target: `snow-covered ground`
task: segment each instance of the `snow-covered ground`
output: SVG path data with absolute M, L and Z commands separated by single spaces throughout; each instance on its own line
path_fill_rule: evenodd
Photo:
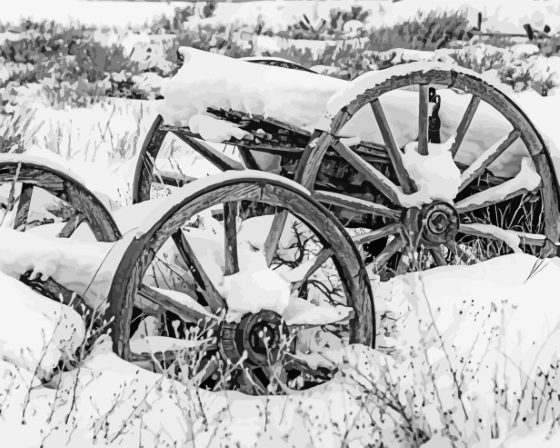
M 102 338 L 80 368 L 57 376 L 48 388 L 40 384 L 39 379 L 49 379 L 59 359 L 72 359 L 85 334 L 83 322 L 78 314 L 39 295 L 12 278 L 31 267 L 79 289 L 86 287 L 108 247 L 73 243 L 69 252 L 41 240 L 40 229 L 24 243 L 3 233 L 6 243 L 0 253 L 0 308 L 10 311 L 0 314 L 0 438 L 11 448 L 27 447 L 162 446 L 222 447 L 225 443 L 262 447 L 315 446 L 355 448 L 369 446 L 400 447 L 557 447 L 560 443 L 558 436 L 546 440 L 558 411 L 558 326 L 560 310 L 556 289 L 560 268 L 558 258 L 542 263 L 529 255 L 516 254 L 469 267 L 444 267 L 420 274 L 408 274 L 382 284 L 373 281 L 379 329 L 378 351 L 355 345 L 345 351 L 326 350 L 312 361 L 341 365 L 333 382 L 285 397 L 248 397 L 236 392 L 212 393 L 138 369 L 111 354 L 109 341 Z M 138 217 L 129 208 L 130 184 L 140 146 L 162 103 L 157 101 L 135 102 L 115 100 L 89 109 L 53 110 L 38 103 L 23 138 L 33 155 L 49 159 L 76 172 L 92 190 L 107 195 L 120 227 Z M 177 4 L 63 1 L 10 3 L 2 17 L 3 21 L 31 11 L 38 17 L 60 19 L 62 13 L 90 23 L 141 23 L 158 11 L 170 13 Z M 555 25 L 560 2 L 469 2 L 469 16 L 474 24 L 477 11 L 490 19 L 483 26 L 507 32 L 519 32 L 523 23 Z M 219 3 L 217 16 L 253 21 L 260 12 L 273 24 L 285 24 L 304 13 L 327 17 L 329 9 L 340 2 L 291 2 Z M 501 86 L 518 101 L 549 142 L 555 163 L 560 167 L 560 132 L 554 112 L 560 108 L 560 94 L 544 98 L 534 92 L 514 93 L 510 87 Z M 463 155 L 467 163 L 497 142 L 507 130 L 503 122 L 481 107 L 482 114 L 473 121 Z M 384 102 L 399 140 L 406 141 L 417 131 L 417 93 L 406 92 Z M 187 149 L 169 142 L 159 163 L 161 169 L 176 169 L 191 177 L 205 177 L 219 170 Z M 375 11 L 369 23 L 375 26 L 403 21 L 417 12 L 408 2 L 358 2 Z M 444 99 L 442 138 L 449 138 L 469 100 L 450 92 Z M 216 278 L 220 275 L 213 247 L 224 243 L 213 238 L 201 238 L 199 246 L 210 253 L 204 262 Z M 260 93 L 271 110 L 284 114 L 286 98 Z M 459 2 L 428 2 L 421 9 L 463 7 Z M 306 103 L 314 114 L 326 112 L 326 99 Z M 370 141 L 380 139 L 373 120 L 354 126 L 377 134 Z M 246 234 L 256 238 L 266 234 L 264 225 L 245 229 Z M 305 84 L 290 83 L 293 98 Z M 424 444 L 413 437 L 424 434 L 432 440 Z M 44 261 L 60 259 L 50 272 Z M 239 160 L 232 148 L 215 145 Z M 482 76 L 495 82 L 495 71 Z M 198 74 L 194 81 L 213 81 Z M 496 168 L 507 169 L 509 158 Z M 205 109 L 199 103 L 194 112 Z

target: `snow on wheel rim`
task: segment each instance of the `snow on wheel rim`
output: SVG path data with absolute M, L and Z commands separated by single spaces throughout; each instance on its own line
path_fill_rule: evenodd
M 438 244 L 428 245 L 435 265 L 445 265 L 450 254 L 465 261 L 464 247 L 455 243 L 454 234 L 458 232 L 470 238 L 482 238 L 503 243 L 515 252 L 520 251 L 519 245 L 523 244 L 546 255 L 555 254 L 560 231 L 560 219 L 558 203 L 558 184 L 549 152 L 540 134 L 516 103 L 497 86 L 480 79 L 479 75 L 469 70 L 436 63 L 413 63 L 362 75 L 332 97 L 327 106 L 330 129 L 316 140 L 314 147 L 322 148 L 322 153 L 315 152 L 304 170 L 304 185 L 309 186 L 316 183 L 327 148 L 332 147 L 368 182 L 390 202 L 380 206 L 374 202 L 369 206 L 374 216 L 388 216 L 389 210 L 398 213 L 394 206 L 403 210 L 396 226 L 393 221 L 367 235 L 357 236 L 358 241 L 372 242 L 388 236 L 392 238 L 383 250 L 374 257 L 377 266 L 384 265 L 396 254 L 403 252 L 395 273 L 404 273 L 413 260 L 419 241 L 426 244 L 426 227 L 436 222 L 457 228 L 457 216 L 462 220 L 457 229 L 449 232 L 446 241 L 434 240 L 429 243 L 444 243 L 444 247 Z M 485 102 L 506 119 L 512 129 L 461 172 L 455 158 L 481 101 Z M 388 153 L 392 177 L 364 159 L 349 148 L 351 134 L 344 130 L 356 113 L 370 107 Z M 399 148 L 381 101 L 384 94 L 413 86 L 418 86 L 417 139 Z M 430 85 L 458 89 L 473 95 L 454 134 L 446 141 L 439 141 L 439 127 L 437 144 L 432 141 L 432 118 L 439 118 L 440 103 L 430 99 Z M 507 224 L 489 216 L 478 218 L 491 222 L 479 223 L 472 214 L 500 207 L 507 208 L 518 199 L 524 214 L 533 214 L 535 209 L 525 210 L 527 202 L 540 202 L 539 219 L 536 233 L 522 227 L 513 229 L 501 228 Z M 511 179 L 492 179 L 496 186 L 488 181 L 487 188 L 464 198 L 466 193 L 480 186 L 483 177 L 492 178 L 489 168 L 518 138 L 525 145 L 526 157 L 521 160 L 521 170 Z M 325 190 L 315 192 L 315 198 L 331 205 L 364 210 L 365 204 L 351 197 Z M 447 210 L 429 210 L 436 201 L 443 201 Z M 440 159 L 440 164 L 432 166 L 432 171 L 423 167 L 435 159 L 434 152 Z M 430 117 L 430 102 L 437 102 Z M 511 225 L 519 225 L 512 219 Z
M 246 171 L 223 173 L 196 181 L 159 203 L 142 227 L 140 240 L 127 251 L 116 272 L 108 301 L 115 308 L 110 312 L 117 317 L 111 329 L 116 353 L 125 358 L 130 358 L 130 311 L 132 304 L 144 298 L 172 311 L 185 321 L 200 324 L 205 322 L 213 335 L 220 338 L 208 346 L 212 350 L 219 350 L 223 358 L 238 363 L 244 351 L 250 352 L 249 367 L 264 361 L 262 344 L 254 339 L 265 330 L 271 332 L 275 344 L 286 335 L 278 318 L 295 330 L 349 321 L 349 343 L 374 344 L 375 328 L 373 297 L 370 283 L 358 252 L 341 224 L 300 185 L 284 178 L 267 173 Z M 256 231 L 252 227 L 237 229 L 243 208 L 242 200 L 280 207 L 277 215 L 290 211 L 296 221 L 301 221 L 318 240 L 322 248 L 317 255 L 304 262 L 305 269 L 293 269 L 293 273 L 273 270 L 265 258 L 266 235 L 261 236 L 263 241 L 244 239 Z M 330 258 L 340 281 L 347 305 L 317 306 L 298 297 L 299 287 Z M 171 290 L 146 284 L 152 264 L 163 258 L 159 251 L 172 246 L 176 249 L 194 282 L 194 289 Z M 195 229 L 183 227 L 188 220 L 218 202 L 224 203 L 223 239 Z M 275 350 L 272 357 L 299 369 L 309 368 L 289 354 L 279 358 L 275 346 L 266 346 Z M 207 262 L 212 246 L 223 250 L 222 271 L 215 271 L 216 255 Z M 262 216 L 253 223 L 272 222 L 273 216 Z M 198 303 L 196 290 L 204 299 L 206 309 Z M 256 365 L 260 369 L 273 368 L 267 365 Z M 275 232 L 272 225 L 267 232 Z

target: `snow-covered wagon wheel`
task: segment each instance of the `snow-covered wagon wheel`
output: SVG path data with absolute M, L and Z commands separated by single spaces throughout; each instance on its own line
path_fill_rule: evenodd
M 476 73 L 459 67 L 436 64 L 414 63 L 364 75 L 333 96 L 327 106 L 332 117 L 330 133 L 323 132 L 307 149 L 299 162 L 305 164 L 300 179 L 304 186 L 315 188 L 314 199 L 337 207 L 336 215 L 342 218 L 341 210 L 346 210 L 345 227 L 353 220 L 370 216 L 369 232 L 353 237 L 358 245 L 369 244 L 365 251 L 366 262 L 383 277 L 442 265 L 472 263 L 508 253 L 521 251 L 546 256 L 556 253 L 560 225 L 557 181 L 548 150 L 540 134 L 519 106 L 497 87 L 481 79 Z M 353 186 L 361 185 L 360 194 L 355 194 L 333 177 L 326 157 L 332 149 L 354 170 Z M 379 143 L 352 142 L 357 121 L 359 128 L 378 128 Z M 402 116 L 409 113 L 418 123 L 402 132 Z M 478 127 L 469 134 L 469 126 L 476 122 Z M 478 154 L 472 152 L 473 147 L 482 149 Z M 395 135 L 394 128 L 401 130 L 402 135 Z M 392 105 L 392 116 L 385 110 Z
M 205 387 L 237 388 L 251 394 L 266 393 L 269 385 L 276 392 L 326 380 L 334 370 L 334 361 L 317 351 L 339 348 L 349 343 L 374 344 L 375 330 L 373 295 L 364 265 L 358 252 L 342 225 L 298 183 L 274 174 L 246 170 L 223 173 L 196 180 L 169 196 L 144 203 L 153 207 L 138 230 L 143 236 L 129 248 L 116 271 L 108 300 L 118 324 L 112 327 L 114 348 L 118 355 L 146 367 L 157 358 L 151 353 L 157 351 L 160 367 L 172 373 L 179 369 L 184 379 L 190 379 Z M 273 233 L 272 216 L 245 218 L 241 202 L 261 203 L 280 208 L 290 224 L 280 236 L 273 265 L 269 267 L 264 250 L 269 233 Z M 133 305 L 144 312 L 144 322 L 151 321 L 143 335 L 130 334 Z M 222 206 L 221 220 L 204 212 Z M 161 323 L 170 321 L 169 312 L 176 318 L 171 327 Z
M 80 224 L 87 223 L 98 242 L 114 242 L 121 238 L 121 233 L 106 206 L 96 195 L 85 187 L 84 182 L 68 169 L 55 165 L 52 161 L 39 157 L 22 154 L 0 154 L 0 190 L 1 226 L 13 228 L 22 231 L 42 224 L 54 222 L 56 220 L 66 223 L 57 236 L 63 238 L 69 238 Z

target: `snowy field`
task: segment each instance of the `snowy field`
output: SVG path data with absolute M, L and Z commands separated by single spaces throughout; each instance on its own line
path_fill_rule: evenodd
M 518 252 L 469 266 L 449 266 L 398 276 L 385 283 L 370 275 L 376 310 L 376 350 L 359 344 L 343 347 L 326 336 L 310 332 L 305 346 L 310 364 L 339 368 L 331 380 L 318 386 L 281 395 L 250 396 L 238 391 L 211 391 L 200 387 L 189 377 L 140 369 L 114 355 L 109 337 L 99 337 L 85 357 L 81 351 L 92 331 L 76 310 L 43 297 L 17 280 L 25 272 L 52 278 L 80 294 L 94 307 L 106 292 L 113 273 L 100 269 L 109 253 L 124 246 L 111 243 L 93 243 L 87 229 L 63 244 L 51 237 L 63 226 L 58 221 L 20 233 L 0 225 L 0 306 L 7 311 L 0 313 L 0 445 L 7 448 L 112 447 L 245 447 L 514 448 L 559 446 L 560 378 L 558 373 L 560 305 L 556 284 L 560 275 L 560 258 L 542 260 Z M 188 48 L 181 72 L 163 87 L 164 100 L 103 99 L 87 107 L 59 104 L 51 108 L 38 82 L 18 86 L 18 95 L 0 121 L 0 136 L 8 152 L 22 147 L 27 155 L 69 170 L 97 195 L 114 216 L 123 233 L 139 226 L 138 215 L 150 222 L 166 202 L 160 199 L 133 206 L 131 185 L 139 151 L 156 116 L 161 112 L 169 123 L 188 125 L 235 162 L 244 163 L 233 146 L 217 143 L 226 137 L 243 135 L 227 122 L 210 121 L 205 111 L 209 105 L 267 115 L 307 129 L 327 128 L 332 117 L 363 84 L 327 77 L 307 78 L 295 70 L 278 79 L 262 65 L 240 72 L 243 63 Z M 231 285 L 223 286 L 223 225 L 208 214 L 189 239 L 212 279 L 231 295 L 231 308 L 241 312 L 263 305 L 268 296 L 287 298 L 287 279 L 299 272 L 268 269 L 260 251 L 272 222 L 265 217 L 251 218 L 241 227 L 239 239 L 252 248 L 240 249 L 243 269 L 266 278 L 235 296 Z M 520 32 L 523 25 L 560 27 L 560 2 L 417 2 L 355 2 L 372 11 L 366 24 L 374 28 L 413 18 L 418 10 L 466 9 L 474 26 L 479 10 L 488 20 L 482 26 L 504 32 Z M 3 9 L 0 20 L 6 22 L 31 13 L 36 18 L 120 26 L 143 23 L 157 13 L 172 14 L 178 3 L 82 2 L 70 0 L 51 2 L 20 0 Z M 560 174 L 560 129 L 555 111 L 560 109 L 559 83 L 552 80 L 546 97 L 536 89 L 503 84 L 498 70 L 488 69 L 480 77 L 499 86 L 516 101 L 541 132 L 551 152 L 553 167 Z M 192 24 L 233 21 L 254 24 L 260 14 L 272 26 L 282 28 L 306 15 L 327 18 L 331 7 L 343 2 L 277 2 L 219 3 L 213 18 L 193 19 Z M 175 171 L 206 184 L 229 176 L 176 139 L 168 139 L 156 164 L 160 170 Z M 469 164 L 493 146 L 507 129 L 493 108 L 482 106 L 466 138 L 460 162 Z M 417 93 L 405 92 L 382 101 L 400 147 L 418 135 Z M 543 56 L 535 45 L 518 44 L 503 51 L 505 60 L 528 60 L 534 86 L 559 69 L 558 55 Z M 437 198 L 453 200 L 461 178 L 444 145 L 440 146 L 443 159 L 453 165 L 445 174 L 444 190 L 434 193 L 416 159 L 408 159 L 407 169 L 426 185 L 419 203 Z M 451 91 L 442 94 L 442 141 L 449 142 L 469 101 Z M 292 297 L 283 304 L 272 303 L 285 318 L 332 317 L 333 307 L 305 306 Z M 348 125 L 344 134 L 365 141 L 381 141 L 379 127 L 370 127 L 370 110 Z M 159 344 L 170 344 L 147 320 L 133 336 L 134 347 L 148 347 L 152 356 Z M 389 59 L 404 71 L 408 62 L 424 63 L 448 52 L 406 50 L 390 53 Z M 506 175 L 521 154 L 513 147 L 514 158 L 497 159 L 494 172 Z M 473 44 L 463 52 L 481 63 L 491 50 Z M 348 318 L 348 307 L 339 307 L 335 320 Z M 174 350 L 195 347 L 182 338 Z M 0 197 L 7 199 L 11 190 L 2 187 Z M 131 42 L 127 54 L 144 44 Z M 196 180 L 181 191 L 195 191 Z M 72 367 L 59 370 L 60 361 Z M 207 310 L 195 302 L 200 313 Z M 181 300 L 195 301 L 183 294 Z
M 516 33 L 523 32 L 523 25 L 527 23 L 540 30 L 547 24 L 554 31 L 560 28 L 560 1 L 554 1 L 469 1 L 426 1 L 406 0 L 396 3 L 385 1 L 353 1 L 331 0 L 322 1 L 294 0 L 285 1 L 218 2 L 213 18 L 203 20 L 230 23 L 255 24 L 260 15 L 270 27 L 281 29 L 300 20 L 304 14 L 313 19 L 328 18 L 330 9 L 342 7 L 349 9 L 353 5 L 358 5 L 371 12 L 367 25 L 375 28 L 392 25 L 414 17 L 419 13 L 425 13 L 433 11 L 465 11 L 470 22 L 474 27 L 477 22 L 477 13 L 482 13 L 484 19 L 483 26 L 485 30 L 507 33 Z M 1 0 L 0 4 L 4 4 L 1 17 L 4 22 L 16 22 L 21 17 L 52 20 L 63 22 L 76 20 L 88 24 L 126 27 L 127 24 L 139 25 L 158 15 L 171 16 L 175 7 L 185 6 L 188 2 L 143 2 L 111 1 L 102 2 L 73 0 L 22 0 L 15 2 L 8 0 Z

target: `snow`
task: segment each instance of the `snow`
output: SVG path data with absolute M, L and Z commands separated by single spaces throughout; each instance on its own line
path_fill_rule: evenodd
M 315 326 L 346 322 L 351 317 L 354 312 L 352 308 L 344 306 L 319 306 L 311 304 L 308 300 L 301 299 L 297 297 L 292 297 L 288 306 L 284 311 L 283 315 L 288 325 L 311 325 Z
M 510 230 L 506 230 L 496 226 L 486 224 L 475 223 L 471 224 L 462 224 L 460 229 L 465 231 L 472 230 L 477 233 L 487 234 L 495 238 L 504 242 L 516 253 L 522 253 L 524 252 L 520 249 L 521 239 L 518 233 Z
M 343 81 L 328 77 L 319 77 L 312 73 L 258 64 L 250 64 L 244 61 L 187 47 L 181 47 L 180 51 L 184 58 L 183 65 L 175 76 L 165 84 L 162 90 L 164 102 L 159 111 L 167 123 L 187 125 L 192 116 L 204 113 L 209 106 L 272 117 L 305 128 L 313 128 L 323 115 L 321 107 L 335 91 L 346 83 Z
M 250 134 L 240 129 L 232 123 L 214 118 L 207 115 L 198 114 L 192 116 L 189 121 L 189 127 L 191 131 L 200 135 L 205 140 L 209 142 L 221 143 L 230 140 L 231 137 L 241 140 L 245 136 Z
M 416 184 L 418 191 L 410 195 L 399 195 L 402 204 L 406 207 L 420 206 L 424 203 L 428 203 L 434 200 L 441 200 L 452 204 L 457 194 L 461 181 L 461 173 L 454 161 L 451 151 L 455 138 L 453 137 L 442 144 L 428 143 L 428 156 L 420 155 L 417 150 L 418 142 L 412 142 L 405 146 L 405 151 L 402 158 L 404 166 L 410 177 Z
M 487 203 L 494 203 L 502 201 L 509 195 L 524 191 L 531 192 L 538 188 L 541 182 L 541 178 L 537 171 L 531 158 L 523 158 L 521 164 L 521 170 L 514 178 L 496 186 L 475 194 L 457 203 L 456 207 L 459 212 L 463 209 L 473 206 L 479 208 Z
M 216 440 L 256 442 L 260 432 L 262 446 L 286 434 L 299 447 L 302 440 L 314 440 L 322 446 L 340 446 L 340 434 L 350 427 L 355 446 L 365 446 L 377 437 L 364 416 L 365 429 L 350 417 L 360 414 L 365 402 L 382 436 L 389 439 L 392 429 L 404 424 L 397 415 L 395 420 L 378 418 L 378 408 L 370 398 L 373 385 L 383 390 L 387 377 L 400 380 L 396 392 L 404 404 L 414 391 L 418 400 L 427 399 L 422 411 L 432 430 L 441 426 L 439 412 L 430 410 L 435 404 L 429 387 L 436 387 L 444 409 L 449 409 L 462 434 L 469 438 L 475 429 L 485 436 L 494 411 L 493 379 L 497 368 L 498 387 L 508 385 L 506 393 L 512 402 L 524 385 L 520 370 L 534 378 L 537 367 L 546 368 L 558 350 L 557 323 L 560 319 L 560 309 L 553 287 L 560 272 L 559 259 L 540 260 L 528 255 L 516 254 L 465 267 L 450 266 L 398 277 L 375 287 L 377 320 L 382 312 L 390 312 L 397 319 L 390 333 L 380 332 L 378 345 L 384 347 L 391 343 L 395 354 L 391 357 L 359 345 L 342 348 L 336 345 L 315 345 L 311 353 L 299 355 L 312 365 L 341 366 L 331 383 L 285 396 L 247 397 L 237 392 L 213 393 L 177 383 L 129 364 L 112 354 L 109 341 L 102 338 L 80 369 L 56 375 L 60 395 L 55 404 L 54 390 L 42 389 L 33 394 L 31 405 L 39 417 L 54 412 L 45 447 L 68 446 L 89 446 L 79 440 L 89 440 L 100 426 L 93 422 L 107 422 L 108 441 L 112 440 L 135 407 L 143 416 L 143 426 L 131 422 L 121 438 L 124 447 L 141 437 L 146 446 L 176 442 L 184 445 L 194 436 L 198 442 L 217 429 Z M 135 352 L 157 352 L 192 344 L 160 337 L 152 324 L 147 323 L 145 331 L 135 335 Z M 460 418 L 460 408 L 454 398 L 450 367 L 458 373 L 463 367 L 462 359 L 470 359 L 462 389 L 469 420 Z M 42 300 L 51 307 L 60 305 L 40 297 L 8 276 L 0 275 L 1 286 L 18 283 L 21 298 Z M 45 427 L 46 418 L 30 417 L 24 440 L 43 437 L 38 430 Z M 251 250 L 244 255 L 243 267 L 262 266 L 263 256 Z M 16 412 L 5 417 L 11 435 L 23 430 Z M 305 313 L 309 303 L 298 299 L 285 309 L 285 318 L 295 308 Z M 436 385 L 421 380 L 426 374 L 425 355 L 436 376 Z M 432 320 L 444 343 L 444 348 L 431 342 Z M 77 400 L 68 425 L 64 423 L 75 387 Z M 198 405 L 199 398 L 210 426 L 205 431 Z M 333 315 L 331 310 L 320 316 L 331 322 L 348 314 Z M 263 431 L 265 407 L 268 411 L 268 432 Z M 34 303 L 29 309 L 39 315 L 44 309 Z M 484 422 L 476 428 L 469 427 L 471 418 Z M 424 355 L 421 347 L 423 341 L 433 346 Z M 522 404 L 522 415 L 531 405 L 528 397 Z M 489 337 L 495 329 L 501 329 L 502 337 Z M 13 368 L 0 363 L 3 372 L 13 372 Z M 16 394 L 11 400 L 21 404 L 21 396 Z M 74 425 L 77 429 L 70 435 L 66 430 Z M 70 344 L 66 352 L 73 353 L 74 345 Z M 544 263 L 536 271 L 534 263 Z M 512 363 L 502 363 L 506 355 Z M 9 377 L 0 375 L 0 383 Z M 317 324 L 317 314 L 310 320 Z
M 131 340 L 130 344 L 130 348 L 133 353 L 140 354 L 152 354 L 168 352 L 180 351 L 188 349 L 199 348 L 205 345 L 205 343 L 210 342 L 210 339 L 202 340 L 185 340 L 162 336 L 148 336 L 141 339 Z
M 3 311 L 0 315 L 0 358 L 8 361 L 14 365 L 36 374 L 38 378 L 44 378 L 50 375 L 61 359 L 75 359 L 74 352 L 82 343 L 85 333 L 84 323 L 76 311 L 62 304 L 58 303 L 39 294 L 17 280 L 10 277 L 4 273 L 0 271 L 0 279 L 2 294 L 0 294 L 0 306 Z

